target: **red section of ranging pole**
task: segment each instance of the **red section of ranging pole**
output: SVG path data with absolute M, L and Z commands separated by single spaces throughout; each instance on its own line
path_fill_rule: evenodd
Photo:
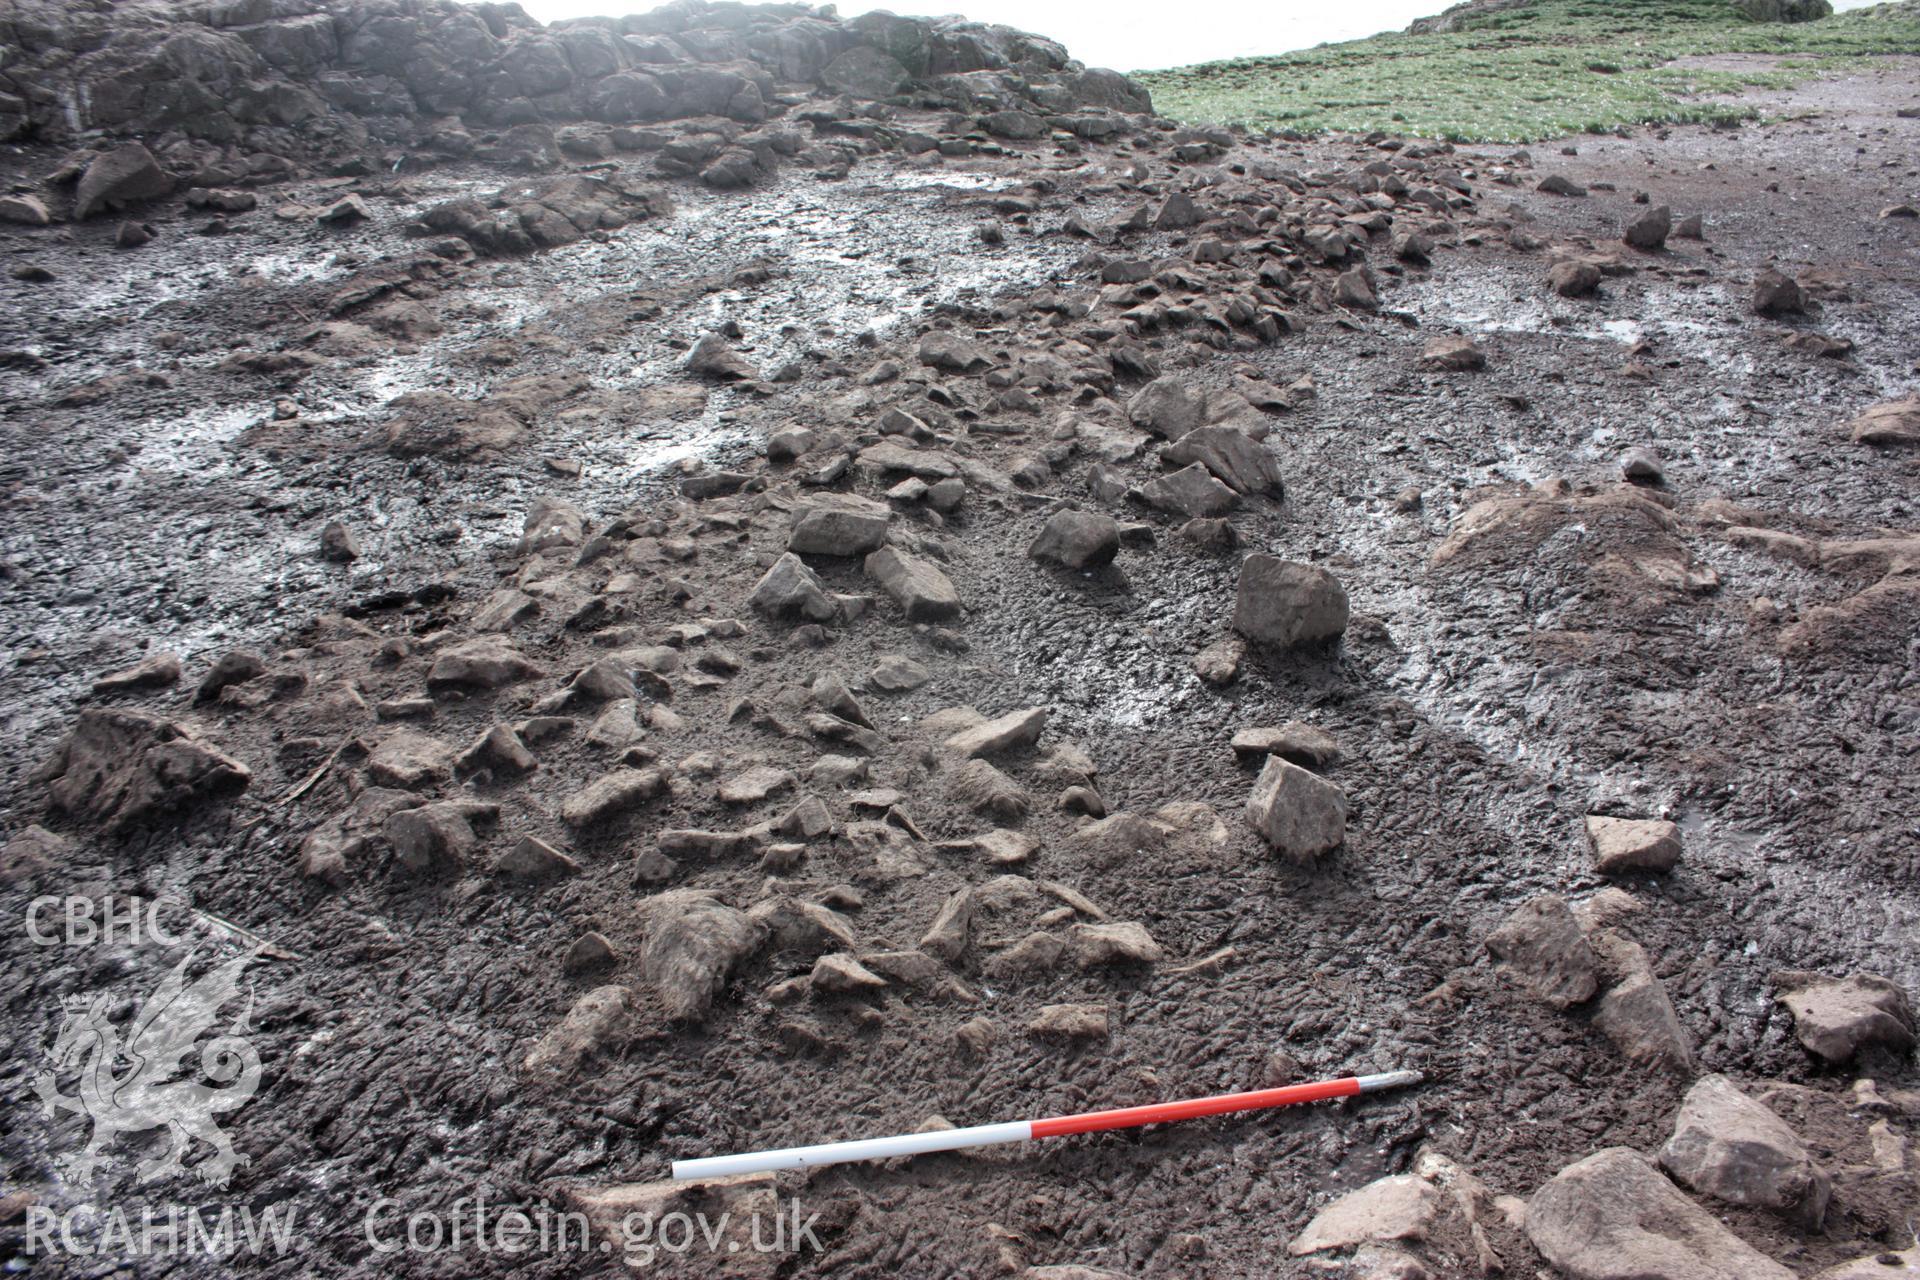
M 1270 1108 L 1359 1095 L 1363 1091 L 1359 1077 L 1348 1078 L 1209 1097 L 1032 1120 L 1031 1136 L 1036 1139 L 1138 1127 L 1150 1124 L 1175 1122 L 1232 1112 Z

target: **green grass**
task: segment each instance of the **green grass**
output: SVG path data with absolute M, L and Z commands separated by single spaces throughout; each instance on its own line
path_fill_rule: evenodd
M 1920 6 L 1909 4 L 1854 11 L 1807 24 L 1757 23 L 1747 19 L 1727 0 L 1539 0 L 1533 5 L 1482 16 L 1464 31 L 1431 35 L 1390 34 L 1293 53 L 1139 74 L 1160 113 L 1182 121 L 1304 132 L 1378 130 L 1463 141 L 1521 142 L 1656 122 L 1717 121 L 1751 117 L 1752 109 L 1708 98 L 1753 86 L 1782 88 L 1865 55 L 1920 54 Z M 1731 72 L 1675 68 L 1665 65 L 1680 57 L 1730 53 L 1768 54 L 1791 59 L 1778 70 Z

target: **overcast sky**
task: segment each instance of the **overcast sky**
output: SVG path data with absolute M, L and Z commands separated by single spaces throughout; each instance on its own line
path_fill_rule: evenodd
M 969 18 L 1007 24 L 1062 41 L 1073 56 L 1086 63 L 1125 71 L 1164 68 L 1232 57 L 1283 52 L 1403 28 L 1413 19 L 1443 10 L 1452 0 L 1213 0 L 939 0 L 864 3 L 854 0 L 838 5 L 843 17 L 881 8 L 908 14 L 965 13 Z M 539 20 L 645 11 L 655 6 L 653 0 L 521 0 Z M 1874 0 L 1837 0 L 1835 8 L 1855 8 Z

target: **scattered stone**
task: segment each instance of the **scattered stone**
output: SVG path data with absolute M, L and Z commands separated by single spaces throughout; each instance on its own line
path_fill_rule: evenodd
M 1920 395 L 1873 405 L 1847 423 L 1853 442 L 1872 445 L 1920 445 Z
M 1305 768 L 1324 768 L 1337 760 L 1341 753 L 1338 741 L 1321 729 L 1300 721 L 1289 721 L 1277 727 L 1253 727 L 1236 731 L 1230 742 L 1231 749 L 1239 756 L 1279 756 Z
M 221 691 L 233 685 L 242 685 L 267 671 L 267 659 L 251 649 L 227 649 L 207 672 L 194 693 L 195 702 L 210 702 L 221 696 Z
M 1347 596 L 1339 581 L 1323 569 L 1255 553 L 1243 561 L 1238 585 L 1234 621 L 1235 630 L 1252 640 L 1287 648 L 1309 647 L 1337 640 L 1345 630 L 1350 615 Z
M 620 957 L 610 941 L 601 932 L 589 931 L 576 940 L 568 950 L 562 960 L 562 971 L 569 976 L 578 976 L 603 970 L 617 963 Z
M 75 192 L 74 217 L 83 220 L 97 214 L 163 196 L 171 190 L 172 183 L 151 153 L 139 142 L 128 142 L 95 157 L 82 174 Z
M 862 556 L 884 546 L 893 514 L 886 505 L 849 495 L 836 495 L 815 498 L 796 511 L 788 544 L 789 552 L 845 557 Z
M 178 682 L 183 674 L 183 665 L 177 654 L 162 652 L 153 655 L 134 665 L 96 679 L 91 690 L 97 695 L 109 695 L 168 687 Z
M 1814 1161 L 1805 1144 L 1776 1113 L 1744 1093 L 1723 1075 L 1710 1075 L 1693 1084 L 1675 1118 L 1674 1133 L 1658 1155 L 1660 1165 L 1685 1187 L 1729 1203 L 1760 1208 L 1782 1214 L 1811 1232 L 1821 1230 L 1831 1190 L 1830 1178 Z
M 1002 823 L 1018 823 L 1026 818 L 1030 805 L 1027 794 L 1015 781 L 986 761 L 975 759 L 956 770 L 947 785 L 947 796 L 952 803 L 987 816 Z
M 1553 264 L 1548 273 L 1548 284 L 1557 295 L 1570 298 L 1590 296 L 1597 291 L 1601 280 L 1601 273 L 1597 266 L 1585 261 L 1565 260 Z
M 1649 251 L 1661 249 L 1672 232 L 1673 222 L 1670 208 L 1664 205 L 1652 207 L 1641 212 L 1626 225 L 1622 239 L 1630 246 Z
M 1348 806 L 1342 789 L 1277 756 L 1269 756 L 1249 799 L 1246 811 L 1249 822 L 1276 850 L 1295 862 L 1308 862 L 1342 844 Z
M 1627 450 L 1622 456 L 1620 465 L 1623 477 L 1632 482 L 1653 485 L 1665 484 L 1664 465 L 1658 453 L 1649 446 L 1637 446 Z
M 1420 360 L 1421 366 L 1430 370 L 1453 371 L 1468 371 L 1484 369 L 1486 362 L 1486 353 L 1469 339 L 1459 336 L 1440 336 L 1429 342 Z
M 1177 440 L 1205 423 L 1206 401 L 1202 393 L 1189 389 L 1183 381 L 1173 377 L 1162 377 L 1149 382 L 1131 397 L 1127 405 L 1128 419 L 1135 425 L 1171 440 Z
M 1224 515 L 1240 506 L 1239 494 L 1215 478 L 1203 464 L 1196 462 L 1168 475 L 1157 477 L 1137 490 L 1141 499 L 1157 509 L 1188 517 L 1215 517 Z
M 417 875 L 439 872 L 458 873 L 464 869 L 479 840 L 471 825 L 476 821 L 491 820 L 498 814 L 495 805 L 466 801 L 442 801 L 394 812 L 386 818 L 382 830 L 402 867 Z
M 817 993 L 854 995 L 875 993 L 889 987 L 887 980 L 860 963 L 854 956 L 844 953 L 830 953 L 820 956 L 816 961 L 810 975 L 811 989 Z
M 1075 924 L 1068 931 L 1068 950 L 1080 968 L 1089 968 L 1122 965 L 1153 965 L 1164 958 L 1164 951 L 1141 923 L 1128 921 L 1097 924 Z
M 374 784 L 405 790 L 418 790 L 446 780 L 451 774 L 454 753 L 452 748 L 438 739 L 413 729 L 403 728 L 394 731 L 381 741 L 367 758 L 366 773 Z
M 1775 999 L 1794 1016 L 1796 1036 L 1807 1049 L 1832 1064 L 1844 1064 L 1868 1047 L 1881 1047 L 1903 1056 L 1915 1045 L 1915 1019 L 1907 995 L 1899 985 L 1877 975 L 1858 973 L 1843 979 L 1802 971 L 1779 971 L 1770 978 L 1776 989 Z
M 1442 1208 L 1441 1191 L 1426 1179 L 1409 1173 L 1380 1179 L 1336 1199 L 1320 1211 L 1288 1246 L 1288 1253 L 1296 1257 L 1374 1242 L 1425 1239 L 1431 1232 Z
M 514 879 L 535 880 L 572 876 L 581 872 L 581 866 L 575 859 L 541 839 L 528 835 L 521 838 L 510 851 L 500 857 L 496 867 L 500 873 Z
M 1031 559 L 1054 563 L 1071 570 L 1082 571 L 1104 566 L 1115 558 L 1119 549 L 1119 527 L 1116 521 L 1104 514 L 1064 510 L 1053 514 L 1029 548 L 1028 554 Z
M 348 563 L 360 557 L 361 550 L 357 539 L 342 521 L 335 520 L 327 523 L 322 530 L 319 541 L 320 558 L 335 563 Z
M 839 605 L 825 590 L 819 579 L 796 554 L 789 552 L 779 557 L 757 584 L 749 598 L 749 604 L 756 610 L 773 617 L 801 617 L 816 622 L 831 621 L 839 616 Z
M 1035 746 L 1049 717 L 1049 708 L 1037 707 L 1009 713 L 961 731 L 946 739 L 944 746 L 946 750 L 965 758 L 999 754 Z
M 1807 310 L 1808 298 L 1803 288 L 1794 280 L 1774 270 L 1769 269 L 1761 272 L 1755 279 L 1752 297 L 1752 308 L 1755 313 L 1770 316 L 1803 314 Z
M 1540 1000 L 1556 1009 L 1567 1009 L 1593 999 L 1600 987 L 1600 965 L 1578 922 L 1564 900 L 1556 895 L 1541 895 L 1518 908 L 1487 940 L 1488 950 L 1505 963 L 1509 974 Z
M 1560 174 L 1551 174 L 1541 180 L 1534 188 L 1539 192 L 1570 197 L 1583 197 L 1587 195 L 1587 190 Z
M 663 775 L 657 769 L 638 769 L 622 767 L 609 772 L 568 797 L 562 805 L 561 818 L 567 825 L 576 829 L 586 827 L 635 808 L 666 790 Z
M 438 694 L 451 690 L 492 690 L 541 675 L 540 668 L 525 658 L 503 636 L 489 635 L 462 643 L 444 652 L 434 662 L 427 673 L 427 685 L 430 693 Z
M 1595 870 L 1604 875 L 1615 875 L 1637 870 L 1667 872 L 1679 861 L 1682 851 L 1678 827 L 1670 821 L 1629 819 L 1590 815 L 1586 819 L 1586 834 L 1595 858 Z
M 789 771 L 768 766 L 756 766 L 722 782 L 719 787 L 718 795 L 723 804 L 738 805 L 758 803 L 774 793 L 796 786 L 797 780 Z
M 700 1019 L 705 1015 L 736 965 L 760 947 L 765 935 L 764 927 L 744 913 L 730 907 L 708 892 L 693 890 L 670 890 L 640 901 L 638 912 L 645 938 L 640 957 L 641 970 L 659 994 L 663 1011 L 671 1019 Z
M 917 355 L 921 364 L 956 373 L 976 373 L 991 367 L 993 361 L 978 344 L 949 331 L 936 329 L 928 332 L 919 342 Z
M 1601 996 L 1592 1022 L 1631 1063 L 1662 1067 L 1682 1075 L 1690 1075 L 1695 1067 L 1691 1040 L 1678 1018 L 1664 984 L 1654 972 L 1642 947 L 1611 931 L 1600 931 L 1588 937 L 1607 970 L 1617 975 L 1614 985 Z
M 1524 1231 L 1548 1261 L 1570 1280 L 1648 1280 L 1652 1277 L 1670 1277 L 1674 1280 L 1792 1280 L 1793 1273 L 1757 1252 L 1677 1189 L 1639 1152 L 1619 1147 L 1604 1149 L 1564 1169 L 1528 1200 Z
M 0 850 L 0 886 L 20 884 L 43 872 L 66 864 L 72 852 L 71 841 L 38 825 L 31 825 L 16 833 Z
M 1363 268 L 1357 267 L 1343 272 L 1336 278 L 1333 294 L 1335 303 L 1342 306 L 1367 311 L 1377 310 L 1379 303 L 1367 271 Z
M 563 1079 L 573 1076 L 587 1060 L 624 1044 L 634 1034 L 636 1011 L 631 991 L 622 985 L 607 985 L 581 995 L 562 1021 L 537 1041 L 523 1061 L 523 1069 L 532 1075 Z
M 1284 493 L 1284 487 L 1277 460 L 1263 444 L 1238 428 L 1217 425 L 1198 427 L 1162 449 L 1160 455 L 1163 461 L 1176 466 L 1197 463 L 1224 484 L 1243 495 L 1271 494 L 1278 497 Z
M 718 380 L 753 381 L 760 379 L 759 371 L 736 350 L 720 334 L 708 333 L 697 342 L 690 353 L 687 363 L 689 371 L 702 376 Z
M 904 554 L 892 548 L 883 548 L 867 556 L 864 562 L 865 572 L 875 579 L 903 610 L 909 622 L 934 622 L 956 617 L 961 613 L 960 600 L 950 580 L 934 565 Z
M 48 226 L 52 220 L 44 203 L 37 196 L 17 194 L 0 197 L 0 222 L 30 226 Z
M 1237 636 L 1228 636 L 1212 642 L 1195 655 L 1192 666 L 1199 678 L 1210 685 L 1221 687 L 1231 684 L 1238 678 L 1246 655 L 1245 643 Z
M 1109 1037 L 1108 1012 L 1104 1004 L 1083 1004 L 1056 1004 L 1043 1006 L 1029 1022 L 1027 1028 L 1030 1034 L 1041 1038 L 1067 1040 L 1105 1040 Z
M 455 760 L 455 768 L 465 773 L 488 769 L 505 774 L 525 774 L 538 768 L 538 760 L 528 749 L 517 733 L 508 724 L 496 724 L 485 732 Z

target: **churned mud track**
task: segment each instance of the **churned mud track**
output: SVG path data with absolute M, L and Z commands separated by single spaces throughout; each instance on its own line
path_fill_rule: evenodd
M 1773 998 L 1775 970 L 1876 971 L 1915 989 L 1914 602 L 1849 603 L 1890 577 L 1914 526 L 1914 455 L 1852 442 L 1842 423 L 1911 387 L 1920 308 L 1913 220 L 1881 219 L 1883 166 L 1920 146 L 1888 106 L 1915 84 L 1903 66 L 1849 96 L 1809 86 L 1826 114 L 1759 129 L 1453 155 L 1473 203 L 1398 214 L 1436 229 L 1431 266 L 1370 240 L 1381 312 L 1334 305 L 1334 266 L 1298 262 L 1289 332 L 1270 343 L 1167 323 L 1139 343 L 1164 373 L 1215 395 L 1250 385 L 1289 389 L 1286 411 L 1262 415 L 1287 491 L 1232 513 L 1237 551 L 1121 494 L 1164 470 L 1121 407 L 1146 380 L 1041 379 L 1030 409 L 987 374 L 923 369 L 915 345 L 931 320 L 1011 365 L 1084 317 L 1032 305 L 1055 294 L 1097 305 L 1101 258 L 1188 259 L 1208 231 L 1147 231 L 1100 245 L 1061 232 L 1069 215 L 1102 227 L 1184 188 L 1200 202 L 1271 169 L 1350 176 L 1395 153 L 1354 142 L 1249 144 L 1177 167 L 1152 150 L 943 163 L 879 157 L 835 183 L 796 174 L 735 196 L 669 187 L 676 210 L 592 240 L 419 281 L 433 323 L 279 382 L 218 367 L 234 349 L 292 350 L 362 263 L 409 251 L 403 220 L 496 174 L 432 170 L 345 236 L 254 215 L 234 237 L 175 237 L 159 270 L 82 242 L 52 283 L 12 295 L 4 345 L 37 354 L 7 371 L 12 501 L 6 532 L 9 827 L 41 820 L 45 801 L 27 781 L 84 699 L 184 716 L 199 676 L 228 648 L 262 650 L 270 691 L 194 713 L 255 778 L 245 798 L 118 841 L 55 819 L 75 840 L 54 888 L 164 896 L 273 940 L 257 976 L 262 1092 L 229 1123 L 248 1164 L 226 1196 L 301 1207 L 302 1255 L 222 1263 L 290 1274 L 576 1274 L 614 1265 L 594 1256 L 375 1255 L 361 1228 L 372 1199 L 440 1211 L 465 1194 L 530 1205 L 584 1186 L 659 1178 L 671 1157 L 1134 1103 L 1352 1071 L 1422 1068 L 1435 1083 L 1406 1096 L 1003 1153 L 823 1171 L 790 1184 L 822 1220 L 827 1252 L 758 1263 L 770 1275 L 973 1275 L 1053 1262 L 1158 1276 L 1315 1274 L 1281 1251 L 1330 1195 L 1409 1168 L 1424 1143 L 1518 1197 L 1595 1147 L 1660 1145 L 1690 1074 L 1626 1058 L 1587 1012 L 1553 1012 L 1497 973 L 1484 938 L 1521 903 L 1547 892 L 1622 922 L 1652 958 L 1699 1071 L 1808 1086 L 1844 1105 L 1854 1073 L 1818 1066 Z M 366 753 L 331 749 L 411 724 L 457 750 L 534 706 L 600 650 L 655 645 L 692 626 L 633 764 L 674 766 L 650 807 L 572 832 L 555 815 L 621 755 L 583 740 L 601 707 L 575 707 L 526 780 L 497 767 L 433 793 L 502 806 L 467 866 L 409 875 L 376 838 L 328 877 L 301 874 L 309 838 L 365 794 Z M 897 502 L 893 536 L 950 575 L 967 617 L 913 627 L 853 558 L 813 560 L 826 591 L 873 598 L 862 615 L 808 630 L 750 605 L 820 453 L 766 465 L 766 440 L 798 427 L 862 442 L 899 405 L 938 425 L 927 447 L 970 464 L 957 510 Z M 822 938 L 786 916 L 692 1021 L 653 1008 L 636 899 L 693 887 L 739 907 L 788 898 L 837 910 L 868 957 L 918 948 L 951 896 L 1008 870 L 1085 896 L 1002 886 L 949 966 L 963 989 L 897 977 L 881 996 L 804 994 Z M 57 1203 L 221 1200 L 185 1180 L 138 1192 L 123 1169 L 83 1187 L 59 1172 L 85 1123 L 38 1118 L 31 1086 L 61 998 L 165 971 L 146 948 L 44 949 L 6 932 L 9 1182 Z M 1309 720 L 1341 744 L 1324 771 L 1351 803 L 1343 848 L 1304 867 L 1278 860 L 1241 817 L 1256 769 L 1227 745 L 1240 728 Z M 1333 651 L 1247 654 L 1234 684 L 1198 680 L 1193 657 L 1228 634 L 1242 554 L 1319 564 L 1343 581 L 1354 617 Z M 1006 823 L 971 811 L 926 719 L 951 707 L 1052 709 L 1041 744 L 994 757 L 1026 798 L 1031 864 L 1001 869 L 952 842 Z M 529 376 L 592 382 L 536 404 L 522 439 L 467 461 L 390 456 L 391 399 L 425 389 L 468 398 Z M 511 633 L 543 678 L 410 711 L 439 652 L 471 639 L 474 610 L 504 587 L 533 589 L 545 608 Z M 1754 1210 L 1723 1214 L 1745 1239 L 1800 1273 L 1906 1241 L 1881 1184 L 1856 1183 L 1815 1236 Z M 1603 894 L 1580 828 L 1587 812 L 1676 819 L 1686 855 L 1668 875 L 1618 878 L 1638 907 Z M 1151 527 L 1091 574 L 1042 567 L 1026 549 L 1058 500 Z M 804 790 L 824 799 L 836 827 L 795 855 L 725 844 L 654 859 L 659 832 L 779 820 Z M 1003 955 L 1065 919 L 1141 922 L 1164 955 L 1151 965 Z M 538 1073 L 526 1061 L 585 992 L 607 984 L 642 992 L 630 1023 Z M 535 586 L 594 566 L 581 544 L 614 529 L 609 561 L 646 579 L 622 613 L 569 626 L 587 597 Z M 805 732 L 816 676 L 844 678 L 885 743 L 859 752 Z M 1643 254 L 1617 242 L 1635 188 L 1704 220 L 1706 238 Z M 104 701 L 86 690 L 147 648 L 179 652 L 190 675 L 178 689 Z M 683 372 L 688 345 L 731 322 L 755 371 L 792 381 L 708 384 Z M 1770 262 L 1810 285 L 1818 310 L 1778 321 L 1750 313 L 1753 275 Z M 490 871 L 523 834 L 562 844 L 579 873 L 529 884 Z M 587 529 L 545 558 L 521 548 L 524 516 L 544 496 L 578 508 Z M 1062 1042 L 1027 1034 L 1039 1009 L 1104 1005 L 1106 1034 Z M 1109 812 L 1162 817 L 1092 839 L 1054 797 L 1084 783 Z M 1564 299 L 1546 288 L 1550 246 L 1603 264 L 1599 295 Z M 760 802 L 717 803 L 715 784 L 763 764 L 799 780 Z M 1482 1242 L 1518 1274 L 1540 1264 L 1506 1217 L 1485 1213 Z M 1428 343 L 1458 333 L 1480 345 L 1485 369 L 1428 368 Z M 1834 1165 L 1865 1165 L 1865 1123 L 1816 1129 Z M 57 401 L 137 362 L 169 381 L 115 383 L 105 407 Z M 696 476 L 739 470 L 741 492 L 691 499 L 677 489 L 685 459 Z M 612 943 L 612 964 L 570 975 L 562 959 L 588 931 Z M 1657 448 L 1665 484 L 1624 486 L 1620 454 Z M 919 687 L 890 691 L 868 677 L 891 654 L 926 668 Z M 1765 191 L 1767 166 L 1824 176 L 1804 201 Z M 1435 1273 L 1474 1274 L 1475 1244 L 1443 1232 Z M 362 543 L 350 566 L 315 554 L 333 518 Z M 901 477 L 855 466 L 835 485 L 878 499 Z M 1547 172 L 1617 187 L 1569 199 L 1533 189 Z M 1910 1088 L 1911 1063 L 1870 1053 L 1857 1070 Z M 1792 332 L 1852 340 L 1845 359 L 1789 347 Z M 823 753 L 870 756 L 863 776 L 826 780 Z

